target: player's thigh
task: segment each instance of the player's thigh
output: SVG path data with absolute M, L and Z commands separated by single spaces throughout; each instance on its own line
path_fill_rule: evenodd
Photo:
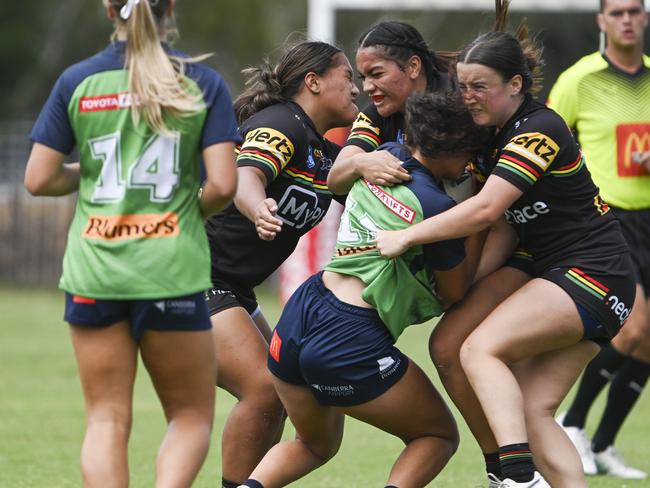
M 341 444 L 343 433 L 345 416 L 334 407 L 322 405 L 318 403 L 308 386 L 292 384 L 273 376 L 273 383 L 276 391 L 290 419 L 296 430 L 296 437 L 307 443 L 310 447 L 319 457 L 328 458 L 334 455 Z
M 210 318 L 213 326 L 212 332 L 219 373 L 219 385 L 239 398 L 250 390 L 265 385 L 270 388 L 271 378 L 266 366 L 268 350 L 268 343 L 247 311 L 241 307 L 232 307 L 215 314 Z
M 406 373 L 389 389 L 380 396 L 374 399 L 359 405 L 347 407 L 336 407 L 341 411 L 398 437 L 406 442 L 419 437 L 432 435 L 456 441 L 458 434 L 454 419 L 448 407 L 429 379 L 416 363 L 410 360 Z
M 499 357 L 507 362 L 511 363 L 549 351 L 564 348 L 579 342 L 584 334 L 582 322 L 574 301 L 567 292 L 553 282 L 543 279 L 533 279 L 509 297 L 494 310 L 467 339 L 462 347 L 461 355 L 463 359 L 471 361 L 477 351 Z
M 70 324 L 70 333 L 79 371 L 82 386 L 87 407 L 91 410 L 106 408 L 114 412 L 120 411 L 123 415 L 130 416 L 133 385 L 137 367 L 137 345 L 131 334 L 130 322 L 124 320 L 108 326 L 96 328 Z
M 174 331 L 160 331 L 148 330 L 141 339 L 141 353 L 144 364 L 150 375 L 168 419 L 181 409 L 189 408 L 200 411 L 208 416 L 214 407 L 215 387 L 217 372 L 210 330 Z
M 443 358 L 452 353 L 456 355 L 463 342 L 468 336 L 500 303 L 530 280 L 530 276 L 516 268 L 510 267 L 503 267 L 482 279 L 472 287 L 464 299 L 452 307 L 445 313 L 432 332 L 429 345 L 431 354 L 434 360 Z

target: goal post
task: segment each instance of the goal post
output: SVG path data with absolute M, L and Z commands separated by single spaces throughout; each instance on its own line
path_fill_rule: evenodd
M 484 11 L 488 12 L 494 10 L 495 0 L 308 0 L 308 35 L 310 39 L 328 42 L 335 42 L 336 18 L 337 11 L 344 10 L 434 10 L 462 11 Z M 597 12 L 599 8 L 599 0 L 513 0 L 510 6 L 511 10 L 536 12 L 547 11 L 586 11 Z

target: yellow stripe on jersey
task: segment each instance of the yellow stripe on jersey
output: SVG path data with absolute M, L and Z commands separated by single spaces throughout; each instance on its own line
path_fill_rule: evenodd
M 304 175 L 286 168 L 284 172 L 285 174 L 295 179 L 304 180 L 302 181 L 309 182 L 316 189 L 327 190 L 328 188 L 326 184 L 319 183 L 314 180 L 313 176 Z
M 552 163 L 559 152 L 559 145 L 547 135 L 537 132 L 531 132 L 517 135 L 511 139 L 504 149 L 504 151 L 511 151 L 525 158 L 530 162 L 534 164 L 544 171 L 548 168 L 548 166 Z
M 240 157 L 251 153 L 265 156 L 265 159 L 271 160 L 276 166 L 276 176 L 287 164 L 291 159 L 295 151 L 294 145 L 290 139 L 278 130 L 268 127 L 260 127 L 249 131 L 246 135 L 240 150 Z

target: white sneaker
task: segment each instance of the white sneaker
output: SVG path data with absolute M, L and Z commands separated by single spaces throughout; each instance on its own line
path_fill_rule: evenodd
M 510 479 L 506 479 L 502 480 L 498 487 L 499 488 L 551 488 L 550 484 L 543 478 L 539 472 L 535 472 L 532 480 L 527 482 L 516 482 Z
M 647 478 L 647 473 L 641 470 L 628 466 L 625 462 L 621 455 L 611 444 L 603 451 L 595 454 L 595 460 L 599 473 L 626 479 L 634 479 L 641 480 Z
M 489 483 L 487 488 L 500 488 L 501 484 L 501 480 L 496 477 L 495 475 L 490 473 L 489 475 L 488 473 L 488 479 Z
M 585 475 L 594 475 L 598 474 L 598 468 L 597 468 L 594 454 L 591 448 L 591 444 L 587 438 L 584 430 L 577 427 L 565 427 L 562 422 L 565 416 L 565 412 L 556 417 L 556 422 L 560 425 L 575 447 L 582 461 L 583 469 Z

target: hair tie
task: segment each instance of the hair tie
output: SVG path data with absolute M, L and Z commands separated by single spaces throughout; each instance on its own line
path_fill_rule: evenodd
M 126 4 L 120 9 L 120 16 L 123 20 L 127 20 L 130 16 L 133 10 L 134 6 L 140 3 L 140 0 L 127 0 Z

